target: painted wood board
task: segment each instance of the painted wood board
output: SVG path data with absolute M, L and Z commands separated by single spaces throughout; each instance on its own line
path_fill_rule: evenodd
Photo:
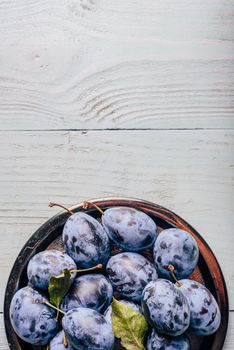
M 230 308 L 234 310 L 234 296 L 233 253 L 234 239 L 232 234 L 233 220 L 233 154 L 234 132 L 217 130 L 174 131 L 103 131 L 77 132 L 0 132 L 0 190 L 1 194 L 0 205 L 0 226 L 1 230 L 0 243 L 2 250 L 0 257 L 0 271 L 1 285 L 5 286 L 11 267 L 20 249 L 33 232 L 45 221 L 59 210 L 48 208 L 46 203 L 53 201 L 71 205 L 90 198 L 110 196 L 128 196 L 150 200 L 169 208 L 181 216 L 197 229 L 212 248 L 222 267 L 228 287 L 230 302 Z M 1 306 L 3 301 L 4 287 L 0 291 Z
M 50 200 L 73 204 L 89 198 L 116 195 L 138 197 L 164 205 L 179 214 L 198 230 L 210 245 L 219 260 L 227 282 L 230 301 L 230 309 L 234 311 L 233 238 L 233 178 L 234 78 L 233 74 L 234 42 L 234 3 L 228 0 L 197 0 L 172 2 L 168 0 L 160 1 L 68 0 L 63 2 L 56 0 L 21 0 L 17 1 L 0 1 L 0 130 L 13 130 L 0 133 L 0 245 L 2 250 L 0 264 L 0 349 L 8 350 L 3 328 L 2 311 L 4 288 L 12 265 L 20 249 L 33 232 L 57 210 L 46 208 Z M 233 332 L 234 316 L 230 312 L 230 326 L 224 350 L 231 350 L 234 346 Z M 129 131 L 107 131 L 103 129 L 129 129 Z M 14 132 L 14 130 L 32 130 L 28 132 Z M 188 130 L 184 129 L 211 129 L 207 130 Z
M 21 0 L 19 1 L 0 1 L 0 127 L 3 130 L 137 128 L 233 128 L 234 94 L 233 60 L 234 56 L 234 3 L 229 0 L 193 0 L 188 3 L 186 0 L 171 1 L 135 0 L 126 1 L 102 0 L 66 0 L 62 2 L 58 0 Z

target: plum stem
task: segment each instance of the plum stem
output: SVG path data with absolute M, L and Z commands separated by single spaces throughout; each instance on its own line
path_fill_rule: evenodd
M 102 215 L 104 215 L 104 211 L 99 207 L 95 204 L 91 202 L 86 201 L 84 202 L 83 203 L 83 209 L 87 209 L 91 206 L 95 207 L 101 214 Z
M 177 286 L 181 287 L 183 284 L 183 283 L 179 281 L 176 277 L 174 272 L 175 268 L 171 263 L 169 266 L 168 264 L 168 270 L 169 270 L 171 275 L 175 281 L 177 285 Z
M 60 310 L 57 310 L 56 319 L 57 322 L 59 320 L 59 316 Z
M 100 269 L 104 266 L 101 264 L 96 264 L 98 265 L 89 268 L 83 269 L 73 269 L 69 270 L 70 273 L 85 272 L 91 271 L 96 269 Z M 64 276 L 64 271 L 62 274 L 54 276 L 57 278 L 65 277 Z
M 52 304 L 47 301 L 44 301 L 44 305 L 45 304 L 50 307 L 56 310 L 64 315 L 66 314 L 66 313 Z
M 68 343 L 66 335 L 64 334 L 63 340 L 63 344 L 66 349 L 68 347 Z
M 52 207 L 57 206 L 62 208 L 67 211 L 70 215 L 71 215 L 75 214 L 68 208 L 60 204 L 51 202 L 47 205 L 50 207 Z
M 84 272 L 91 271 L 96 269 L 100 269 L 104 266 L 102 264 L 98 264 L 95 266 L 90 268 L 82 269 L 78 269 L 70 270 L 69 269 L 70 273 L 77 272 Z

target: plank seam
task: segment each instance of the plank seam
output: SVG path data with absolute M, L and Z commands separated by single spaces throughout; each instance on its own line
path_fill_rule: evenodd
M 82 132 L 95 131 L 168 131 L 197 131 L 201 131 L 212 130 L 217 131 L 215 130 L 226 131 L 233 131 L 234 127 L 229 127 L 231 128 L 91 128 L 87 129 L 83 128 L 79 128 L 49 129 L 0 129 L 0 132 L 61 132 L 78 131 Z

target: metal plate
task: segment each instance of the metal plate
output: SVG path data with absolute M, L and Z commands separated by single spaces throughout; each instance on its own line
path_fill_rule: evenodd
M 174 227 L 183 229 L 193 235 L 199 245 L 200 255 L 198 265 L 196 269 L 190 278 L 195 279 L 204 284 L 212 292 L 218 303 L 221 311 L 222 319 L 220 327 L 215 334 L 207 337 L 192 337 L 192 350 L 221 350 L 225 339 L 228 322 L 228 299 L 226 287 L 223 275 L 220 267 L 212 251 L 202 237 L 184 220 L 169 210 L 165 208 L 150 202 L 128 198 L 105 198 L 91 201 L 103 209 L 118 206 L 126 206 L 133 207 L 146 213 L 156 222 L 159 232 L 163 229 Z M 20 288 L 27 285 L 27 276 L 26 271 L 27 265 L 32 256 L 38 252 L 50 248 L 54 248 L 61 249 L 61 235 L 64 224 L 69 216 L 68 212 L 62 212 L 51 218 L 36 231 L 24 246 L 17 258 L 10 274 L 5 293 L 4 313 L 5 328 L 10 350 L 24 350 L 41 349 L 45 350 L 45 347 L 33 346 L 24 342 L 18 338 L 14 332 L 10 322 L 9 313 L 9 308 L 11 300 L 15 292 Z M 91 207 L 86 212 L 96 218 L 100 218 L 100 214 L 95 208 Z M 83 211 L 82 203 L 70 208 L 73 212 Z M 152 260 L 152 248 L 142 252 L 148 259 Z M 122 251 L 115 246 L 112 245 L 112 255 Z M 121 348 L 117 344 L 115 349 Z

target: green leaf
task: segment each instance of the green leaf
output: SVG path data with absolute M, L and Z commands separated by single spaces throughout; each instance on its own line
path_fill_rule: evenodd
M 60 307 L 60 304 L 63 298 L 70 288 L 71 284 L 71 279 L 70 281 L 71 274 L 69 270 L 68 269 L 64 269 L 63 273 L 60 275 L 56 276 L 52 275 L 50 278 L 49 288 L 48 288 L 50 299 L 50 303 L 54 305 L 58 308 Z
M 145 350 L 144 343 L 144 338 L 148 329 L 148 325 L 143 315 L 129 306 L 121 303 L 114 298 L 113 297 L 112 308 L 112 323 L 115 336 L 121 340 L 121 344 L 125 349 L 130 350 Z

